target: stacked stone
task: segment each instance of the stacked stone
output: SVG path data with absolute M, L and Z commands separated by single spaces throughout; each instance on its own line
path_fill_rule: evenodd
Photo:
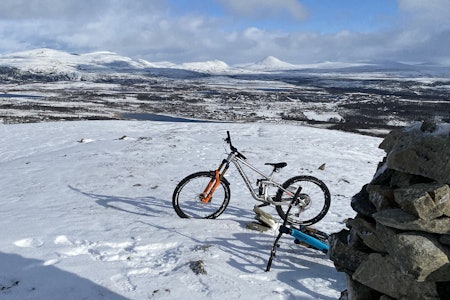
M 391 132 L 379 146 L 388 154 L 381 163 L 372 181 L 363 187 L 361 191 L 352 198 L 351 206 L 357 213 L 355 218 L 346 221 L 347 228 L 330 236 L 330 258 L 334 263 L 337 270 L 346 273 L 347 281 L 346 296 L 351 299 L 450 299 L 450 132 L 450 124 L 435 125 L 423 122 L 404 129 Z

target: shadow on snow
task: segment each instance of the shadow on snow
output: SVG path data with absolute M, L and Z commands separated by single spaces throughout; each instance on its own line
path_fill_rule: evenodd
M 44 261 L 35 259 L 25 258 L 19 255 L 0 252 L 0 265 L 2 266 L 0 272 L 0 298 L 11 299 L 48 299 L 48 297 L 63 299 L 100 299 L 125 300 L 128 299 L 107 289 L 89 280 L 59 269 L 50 265 L 46 265 Z
M 69 185 L 68 187 L 72 190 L 95 200 L 96 203 L 106 208 L 111 208 L 115 209 L 119 211 L 130 213 L 142 216 L 152 216 L 156 217 L 164 215 L 168 215 L 168 208 L 172 209 L 171 203 L 165 200 L 164 200 L 149 196 L 150 197 L 139 197 L 135 198 L 106 195 L 84 192 L 79 189 Z
M 308 286 L 308 280 L 312 278 L 321 278 L 337 290 L 344 290 L 345 282 L 333 266 L 322 263 L 329 258 L 322 253 L 311 249 L 295 245 L 292 237 L 286 235 L 279 243 L 281 247 L 277 250 L 277 254 L 272 264 L 271 272 L 278 272 L 277 279 L 294 288 L 312 296 L 323 299 L 333 299 L 314 291 L 314 287 Z M 251 231 L 233 234 L 231 239 L 229 235 L 225 237 L 213 236 L 207 240 L 201 240 L 187 233 L 183 233 L 181 229 L 168 228 L 154 223 L 138 221 L 144 224 L 188 238 L 200 245 L 213 245 L 222 251 L 229 254 L 228 264 L 243 273 L 253 274 L 259 270 L 265 270 L 275 236 Z M 150 197 L 139 197 L 135 198 L 104 195 L 84 192 L 74 187 L 68 186 L 74 191 L 94 199 L 96 203 L 106 208 L 112 208 L 117 210 L 142 216 L 159 217 L 169 215 L 178 218 L 173 209 L 171 201 Z M 251 211 L 230 205 L 225 211 L 223 215 L 229 215 L 238 216 L 240 220 L 234 220 L 245 228 L 247 222 L 255 216 Z M 221 222 L 221 216 L 216 220 L 207 219 L 194 221 L 211 222 Z M 328 275 L 324 279 L 324 274 Z

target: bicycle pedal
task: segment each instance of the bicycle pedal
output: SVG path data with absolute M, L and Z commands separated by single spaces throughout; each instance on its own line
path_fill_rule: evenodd
M 268 206 L 271 204 L 267 203 L 265 203 L 257 205 L 257 207 L 261 208 L 262 207 Z

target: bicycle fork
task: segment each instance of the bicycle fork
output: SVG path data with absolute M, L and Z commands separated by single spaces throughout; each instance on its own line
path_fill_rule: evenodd
M 204 191 L 200 194 L 200 198 L 203 203 L 209 203 L 213 195 L 213 194 L 219 185 L 229 167 L 229 160 L 224 159 L 217 169 L 212 172 L 214 172 L 214 176 L 209 182 Z

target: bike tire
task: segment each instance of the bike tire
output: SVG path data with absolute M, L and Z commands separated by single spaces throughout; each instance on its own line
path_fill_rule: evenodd
M 296 176 L 287 180 L 282 186 L 286 190 L 295 193 L 300 185 L 302 188 L 299 198 L 303 197 L 308 204 L 305 206 L 298 205 L 292 208 L 288 217 L 288 223 L 295 225 L 303 225 L 308 226 L 321 220 L 327 213 L 329 209 L 331 201 L 330 193 L 328 187 L 320 180 L 312 176 Z M 280 187 L 277 192 L 275 199 L 276 202 L 292 201 L 292 196 L 288 196 Z M 276 209 L 279 215 L 283 219 L 286 217 L 287 205 L 277 205 Z
M 199 197 L 211 179 L 215 177 L 214 171 L 203 171 L 191 174 L 181 180 L 174 190 L 172 201 L 173 207 L 178 216 L 182 218 L 196 218 L 215 219 L 225 210 L 228 205 L 230 198 L 230 190 L 228 181 L 224 178 L 220 181 L 220 184 L 215 191 L 211 200 L 207 203 L 202 202 Z

